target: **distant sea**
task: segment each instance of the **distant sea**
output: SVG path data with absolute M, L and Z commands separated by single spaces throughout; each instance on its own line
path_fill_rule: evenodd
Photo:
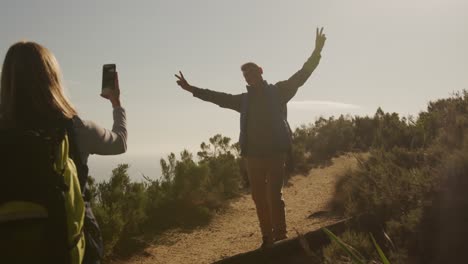
M 109 179 L 112 174 L 112 170 L 118 166 L 118 164 L 129 164 L 130 166 L 128 173 L 132 181 L 144 181 L 142 174 L 152 179 L 157 179 L 161 177 L 160 160 L 164 155 L 140 155 L 122 154 L 124 155 L 110 156 L 90 155 L 88 162 L 89 170 L 90 168 L 89 174 L 99 182 Z

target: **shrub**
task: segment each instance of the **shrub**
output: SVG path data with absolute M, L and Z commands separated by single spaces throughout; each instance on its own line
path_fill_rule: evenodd
M 346 174 L 336 185 L 336 196 L 333 203 L 335 209 L 347 215 L 352 216 L 365 213 L 372 214 L 386 229 L 398 248 L 390 256 L 395 263 L 405 263 L 409 258 L 418 259 L 423 263 L 460 263 L 464 258 L 461 254 L 466 249 L 468 229 L 465 224 L 468 217 L 468 200 L 465 193 L 468 188 L 468 154 L 468 93 L 464 91 L 449 98 L 430 103 L 427 111 L 420 114 L 417 120 L 403 119 L 378 111 L 374 119 L 378 125 L 372 147 L 370 158 L 361 162 L 357 170 Z
M 360 256 L 360 259 L 377 259 L 378 257 L 376 253 L 373 245 L 369 237 L 369 235 L 348 230 L 340 236 L 340 240 L 353 252 L 354 252 Z M 353 263 L 352 258 L 342 247 L 339 243 L 335 243 L 334 241 L 324 248 L 323 249 L 323 263 L 328 264 L 344 264 Z
M 219 135 L 210 138 L 209 144 L 202 143 L 197 161 L 187 150 L 181 151 L 179 159 L 172 153 L 165 159 L 161 159 L 162 179 L 153 180 L 145 176 L 146 182 L 132 182 L 128 174 L 129 165 L 123 163 L 114 169 L 109 180 L 96 184 L 93 178 L 89 178 L 90 193 L 93 198 L 91 202 L 97 219 L 101 227 L 107 256 L 117 251 L 127 253 L 128 249 L 134 247 L 136 237 L 141 237 L 145 234 L 150 237 L 170 228 L 191 228 L 207 223 L 211 218 L 214 212 L 224 205 L 226 200 L 234 197 L 240 193 L 241 189 L 240 159 L 238 155 L 238 146 L 230 143 L 230 139 Z
M 97 187 L 92 183 L 91 188 L 96 196 L 93 202 L 93 210 L 100 225 L 105 246 L 106 255 L 110 255 L 117 244 L 123 237 L 127 237 L 138 234 L 142 231 L 139 228 L 146 218 L 145 211 L 146 202 L 145 185 L 141 183 L 131 183 L 128 173 L 129 166 L 126 164 L 121 164 L 112 171 L 112 175 L 109 181 L 100 182 Z

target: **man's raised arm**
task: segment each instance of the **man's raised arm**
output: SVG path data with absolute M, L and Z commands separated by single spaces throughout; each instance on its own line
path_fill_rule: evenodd
M 175 74 L 175 76 L 178 80 L 177 79 L 177 84 L 182 88 L 187 91 L 192 93 L 194 97 L 196 97 L 202 100 L 214 103 L 221 107 L 231 109 L 240 112 L 241 108 L 242 94 L 236 95 L 213 91 L 211 90 L 198 88 L 189 84 L 180 70 L 179 72 L 180 75 Z
M 276 85 L 279 87 L 281 97 L 285 103 L 292 99 L 297 92 L 298 88 L 302 86 L 307 80 L 318 65 L 320 61 L 321 57 L 321 52 L 326 41 L 326 37 L 323 33 L 323 27 L 319 30 L 317 27 L 316 34 L 315 48 L 312 54 L 309 58 L 304 64 L 302 68 L 287 80 L 278 82 Z

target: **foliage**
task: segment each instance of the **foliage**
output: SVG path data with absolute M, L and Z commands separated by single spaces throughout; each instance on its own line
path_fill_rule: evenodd
M 369 159 L 360 162 L 357 170 L 348 172 L 336 185 L 336 196 L 332 204 L 337 211 L 349 216 L 364 214 L 372 214 L 386 229 L 398 249 L 388 256 L 395 262 L 407 262 L 409 258 L 427 259 L 423 263 L 438 263 L 437 259 L 452 260 L 445 263 L 456 263 L 460 262 L 452 248 L 459 248 L 467 242 L 465 236 L 454 236 L 450 234 L 468 231 L 464 222 L 456 219 L 466 219 L 465 213 L 468 208 L 468 201 L 465 194 L 468 187 L 468 139 L 468 93 L 463 91 L 449 98 L 430 103 L 426 112 L 421 112 L 416 121 L 399 120 L 393 115 L 377 113 L 376 117 L 380 123 L 371 146 Z
M 114 169 L 109 180 L 96 184 L 94 179 L 90 177 L 89 184 L 91 194 L 93 198 L 91 202 L 98 221 L 101 227 L 107 256 L 117 253 L 127 252 L 135 243 L 135 239 L 144 235 L 152 236 L 169 228 L 191 228 L 208 222 L 215 211 L 221 208 L 228 199 L 235 197 L 239 194 L 242 188 L 240 171 L 239 166 L 240 162 L 238 146 L 231 143 L 229 138 L 216 134 L 208 143 L 202 143 L 196 159 L 186 150 L 181 152 L 178 159 L 173 152 L 161 161 L 162 179 L 153 180 L 145 176 L 146 182 L 132 182 L 128 174 L 129 165 L 123 163 Z
M 371 247 L 371 245 L 366 237 L 360 234 L 356 233 L 350 231 L 343 234 L 341 239 L 333 234 L 332 232 L 325 228 L 323 230 L 327 235 L 332 242 L 329 246 L 324 249 L 324 263 L 349 263 L 364 264 L 366 258 L 359 252 L 368 252 Z
M 376 241 L 372 233 L 369 233 L 370 241 L 367 236 L 362 233 L 353 232 L 349 230 L 342 234 L 341 238 L 337 236 L 332 232 L 326 228 L 322 229 L 332 242 L 332 243 L 323 249 L 324 263 L 328 264 L 345 263 L 363 264 L 366 263 L 374 263 L 391 264 L 381 248 Z M 378 255 L 379 262 L 376 260 Z
M 415 124 L 412 118 L 400 118 L 397 113 L 385 113 L 380 107 L 373 117 L 361 117 L 341 116 L 337 118 L 333 117 L 326 119 L 321 117 L 315 123 L 301 126 L 294 131 L 293 138 L 293 150 L 296 168 L 296 172 L 305 173 L 312 167 L 320 165 L 326 165 L 334 157 L 346 152 L 365 152 L 375 148 L 387 150 L 397 147 L 410 148 L 418 147 L 425 143 L 425 139 L 420 127 Z
M 464 91 L 448 98 L 429 103 L 427 111 L 422 112 L 416 117 L 401 117 L 395 113 L 386 113 L 380 107 L 373 116 L 359 117 L 343 116 L 317 119 L 314 123 L 297 128 L 293 135 L 293 154 L 296 173 L 307 173 L 310 168 L 328 164 L 334 156 L 347 152 L 369 152 L 369 158 L 360 161 L 357 169 L 346 173 L 336 184 L 336 196 L 331 204 L 336 212 L 349 216 L 372 214 L 392 238 L 396 249 L 389 252 L 389 259 L 395 263 L 405 263 L 414 255 L 422 256 L 421 251 L 429 252 L 427 259 L 436 259 L 441 256 L 446 256 L 450 248 L 433 251 L 438 240 L 454 248 L 463 242 L 444 235 L 467 229 L 463 223 L 454 219 L 468 219 L 462 212 L 468 212 L 468 204 L 465 194 L 468 187 L 468 100 L 468 93 Z M 208 222 L 212 215 L 229 199 L 237 196 L 245 185 L 245 169 L 239 156 L 239 146 L 228 138 L 216 134 L 206 143 L 202 143 L 196 156 L 186 151 L 181 152 L 179 157 L 172 153 L 160 161 L 162 170 L 162 178 L 155 180 L 146 177 L 147 181 L 142 183 L 131 182 L 127 173 L 128 165 L 120 165 L 113 171 L 110 180 L 97 184 L 91 180 L 90 189 L 95 199 L 91 202 L 102 229 L 108 256 L 116 248 L 124 248 L 132 238 L 144 235 L 152 236 L 170 228 L 191 228 Z M 350 231 L 341 238 L 345 242 L 353 246 L 368 259 L 378 259 L 376 253 L 372 242 L 360 234 Z M 336 246 L 331 245 L 323 254 L 329 263 L 337 263 L 333 256 L 341 256 Z M 441 221 L 441 215 L 450 217 Z

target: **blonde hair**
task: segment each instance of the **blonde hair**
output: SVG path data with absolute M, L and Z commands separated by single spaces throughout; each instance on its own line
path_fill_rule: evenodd
M 20 125 L 35 126 L 40 126 L 45 123 L 55 123 L 65 119 L 69 119 L 78 114 L 75 109 L 65 95 L 62 84 L 60 68 L 55 57 L 48 49 L 34 42 L 18 42 L 10 47 L 5 57 L 1 73 L 0 94 L 0 117 L 5 121 Z

